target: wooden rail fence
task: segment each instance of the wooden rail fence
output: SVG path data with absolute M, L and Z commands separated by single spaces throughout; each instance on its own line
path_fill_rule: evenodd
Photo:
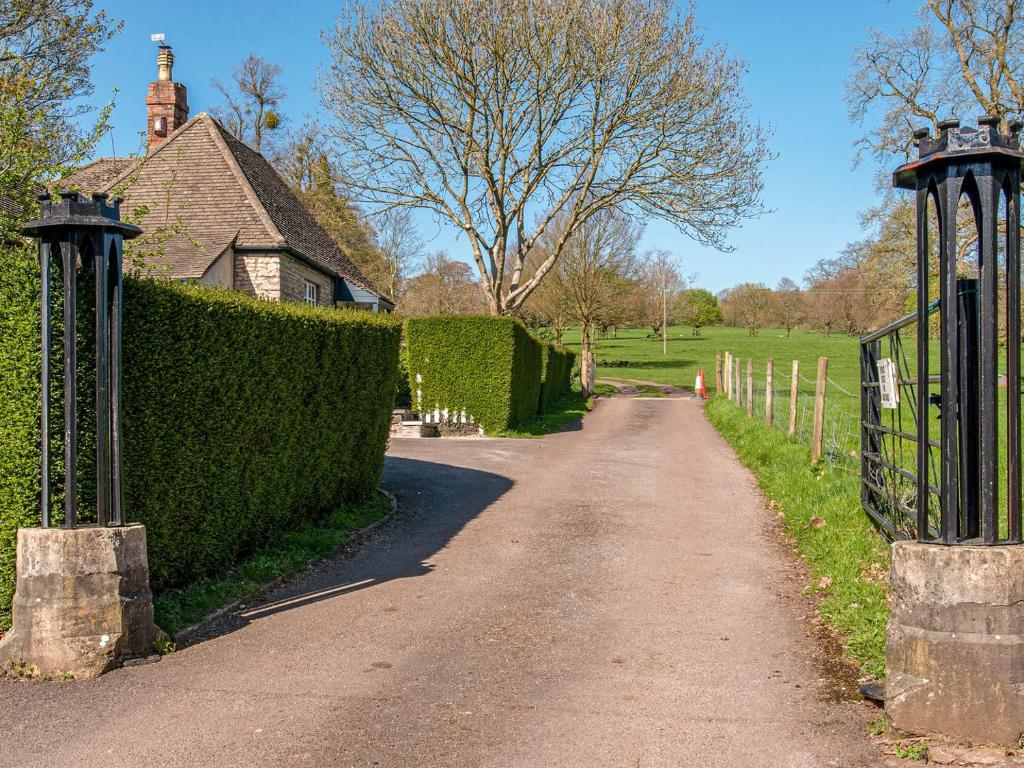
M 747 417 L 762 416 L 767 425 L 773 425 L 777 414 L 775 396 L 776 379 L 773 359 L 766 360 L 764 375 L 764 393 L 763 410 L 755 414 L 755 387 L 754 362 L 749 357 L 746 361 L 746 374 L 744 387 L 741 375 L 742 362 L 729 351 L 716 352 L 715 372 L 715 391 L 746 411 Z M 814 403 L 810 443 L 812 463 L 817 464 L 822 458 L 825 433 L 828 381 L 828 357 L 819 357 L 817 366 L 813 397 Z M 800 396 L 800 361 L 792 360 L 788 404 L 787 432 L 790 437 L 797 437 Z M 784 401 L 780 392 L 780 400 Z

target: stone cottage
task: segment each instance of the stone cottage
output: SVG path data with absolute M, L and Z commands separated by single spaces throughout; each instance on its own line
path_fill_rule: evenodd
M 263 156 L 234 137 L 214 118 L 204 113 L 189 118 L 186 87 L 172 80 L 173 54 L 169 46 L 161 46 L 158 56 L 158 79 L 150 85 L 147 99 L 148 151 L 144 158 L 103 157 L 78 170 L 69 180 L 85 192 L 113 192 L 124 196 L 123 213 L 145 207 L 140 224 L 146 233 L 159 233 L 140 271 L 147 274 L 226 287 L 266 299 L 304 302 L 322 306 L 347 306 L 375 311 L 392 311 L 394 305 L 373 286 L 325 231 Z

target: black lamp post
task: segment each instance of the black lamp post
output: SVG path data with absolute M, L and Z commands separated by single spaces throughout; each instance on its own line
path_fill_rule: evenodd
M 57 203 L 47 195 L 41 197 L 42 219 L 27 223 L 22 232 L 40 239 L 39 249 L 42 289 L 41 314 L 42 347 L 41 472 L 41 526 L 50 527 L 49 422 L 50 418 L 51 260 L 56 255 L 63 273 L 64 375 L 65 528 L 75 528 L 78 524 L 76 501 L 78 416 L 76 410 L 77 365 L 76 350 L 77 270 L 90 270 L 95 277 L 96 397 L 96 505 L 98 525 L 123 525 L 121 451 L 122 241 L 139 236 L 140 228 L 120 221 L 120 199 L 100 194 L 87 198 L 75 192 L 62 192 Z
M 961 128 L 958 120 L 941 122 L 937 137 L 925 128 L 914 133 L 920 156 L 894 171 L 893 186 L 916 191 L 917 231 L 917 362 L 916 411 L 918 423 L 917 522 L 917 540 L 948 544 L 964 543 L 989 544 L 1021 542 L 1020 249 L 1021 124 L 1012 124 L 1007 134 L 1000 132 L 998 117 L 980 117 L 977 129 Z M 933 202 L 938 221 L 940 345 L 940 393 L 937 399 L 941 410 L 939 529 L 929 528 L 928 499 L 930 491 L 928 424 L 929 404 L 935 404 L 928 387 L 929 339 L 929 200 Z M 998 368 L 999 238 L 1004 236 L 1006 317 L 1007 536 L 1000 536 L 999 505 Z M 977 233 L 978 279 L 960 279 L 957 267 L 958 245 L 957 212 L 961 197 L 969 201 Z M 1005 233 L 999 233 L 998 221 L 1000 205 L 1005 206 Z

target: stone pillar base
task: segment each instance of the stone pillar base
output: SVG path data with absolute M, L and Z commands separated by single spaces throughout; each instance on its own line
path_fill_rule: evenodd
M 887 632 L 885 710 L 896 727 L 906 731 L 939 733 L 977 743 L 1016 745 L 1024 731 L 1024 546 L 946 546 L 897 541 L 892 547 L 891 577 L 893 609 Z
M 16 589 L 13 604 L 13 628 L 0 642 L 0 668 L 24 664 L 33 674 L 53 676 L 69 674 L 77 678 L 98 676 L 120 665 L 124 660 L 152 655 L 157 631 L 153 616 L 152 594 L 149 587 L 145 528 L 141 524 L 119 527 L 23 528 L 18 531 Z

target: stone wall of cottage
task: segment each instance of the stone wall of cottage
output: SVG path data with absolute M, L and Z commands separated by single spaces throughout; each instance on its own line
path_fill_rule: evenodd
M 323 306 L 333 306 L 333 282 L 331 278 L 317 271 L 295 258 L 286 254 L 282 254 L 280 272 L 280 295 L 283 300 L 305 302 L 305 285 L 307 281 L 316 284 L 318 288 L 318 305 Z
M 281 289 L 282 281 L 281 256 L 277 254 L 258 255 L 250 254 L 236 254 L 234 268 L 234 288 L 260 298 L 272 300 L 280 300 L 282 293 Z

